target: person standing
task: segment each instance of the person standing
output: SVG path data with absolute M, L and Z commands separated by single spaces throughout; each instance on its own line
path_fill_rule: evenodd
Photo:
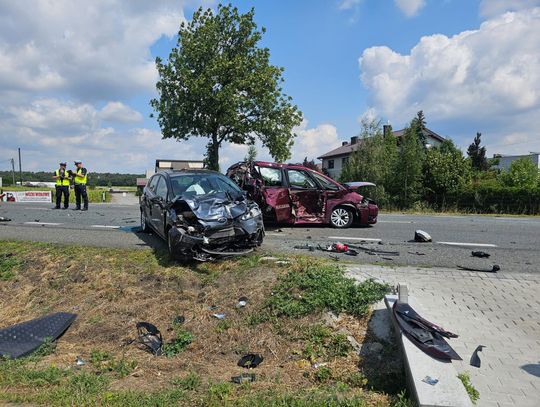
M 74 161 L 76 168 L 75 172 L 72 172 L 76 199 L 76 210 L 88 211 L 88 198 L 86 189 L 87 179 L 87 169 L 83 167 L 83 163 L 79 160 Z M 81 197 L 83 201 L 83 207 L 81 210 Z
M 60 168 L 55 171 L 53 178 L 57 181 L 55 186 L 56 190 L 56 206 L 52 209 L 61 209 L 62 194 L 64 197 L 64 205 L 63 209 L 67 209 L 69 206 L 69 188 L 70 184 L 69 175 L 66 171 L 66 162 L 59 163 Z

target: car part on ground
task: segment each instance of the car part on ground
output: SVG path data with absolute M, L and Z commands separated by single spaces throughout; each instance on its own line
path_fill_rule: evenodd
M 464 271 L 480 272 L 495 273 L 501 270 L 500 265 L 494 264 L 491 269 L 479 268 L 468 267 L 460 266 L 458 264 L 457 268 Z
M 203 170 L 183 170 L 181 171 L 166 171 L 155 174 L 149 181 L 141 198 L 141 229 L 146 230 L 151 229 L 166 241 L 169 253 L 172 258 L 206 261 L 222 257 L 248 254 L 261 244 L 265 234 L 261 211 L 257 204 L 247 199 L 243 191 L 228 178 L 216 172 Z
M 472 355 L 470 361 L 470 365 L 474 367 L 480 368 L 481 366 L 481 361 L 479 357 L 478 352 L 480 352 L 487 346 L 481 345 L 479 345 L 475 350 Z
M 263 362 L 264 358 L 263 355 L 250 353 L 245 355 L 239 360 L 237 365 L 240 367 L 249 368 L 247 369 L 254 368 L 255 368 Z
M 374 184 L 363 182 L 341 184 L 318 172 L 300 165 L 271 163 L 267 162 L 256 161 L 254 162 L 241 162 L 233 165 L 227 171 L 227 175 L 248 193 L 249 197 L 259 204 L 265 220 L 278 223 L 297 224 L 329 224 L 336 228 L 348 228 L 355 222 L 365 226 L 377 223 L 378 208 L 374 201 L 364 197 L 355 191 L 360 187 Z
M 414 237 L 414 241 L 419 242 L 432 242 L 432 237 L 426 232 L 422 230 L 416 230 L 415 233 Z
M 141 346 L 147 351 L 151 353 L 156 356 L 161 356 L 163 348 L 163 339 L 161 333 L 158 328 L 154 325 L 150 323 L 146 322 L 138 322 L 136 326 L 138 334 L 138 341 Z
M 243 373 L 240 375 L 231 377 L 231 382 L 238 384 L 249 383 L 253 383 L 256 379 L 256 375 L 253 373 Z
M 59 312 L 0 329 L 0 356 L 8 358 L 16 358 L 28 355 L 32 353 L 47 341 L 55 341 L 67 330 L 77 317 L 77 315 L 71 313 Z
M 393 315 L 401 330 L 407 338 L 421 350 L 432 357 L 439 359 L 454 360 L 462 360 L 452 347 L 445 341 L 444 337 L 449 338 L 454 338 L 458 336 L 428 321 L 421 317 L 407 304 L 396 301 L 393 306 Z
M 481 258 L 489 258 L 490 256 L 490 254 L 482 251 L 472 251 L 471 254 L 471 256 Z
M 11 219 L 6 217 L 1 217 L 0 215 L 0 222 L 7 222 L 11 221 Z

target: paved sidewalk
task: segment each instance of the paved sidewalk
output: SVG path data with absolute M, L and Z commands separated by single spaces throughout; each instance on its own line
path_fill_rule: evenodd
M 408 283 L 409 293 L 421 306 L 421 316 L 461 336 L 448 341 L 462 358 L 462 362 L 453 362 L 458 372 L 470 372 L 471 381 L 480 393 L 478 407 L 501 407 L 512 406 L 521 407 L 540 407 L 540 275 L 465 272 L 441 269 L 420 269 L 412 267 L 384 267 L 367 265 L 349 267 L 349 275 L 359 279 L 370 277 L 395 285 L 399 282 Z M 479 355 L 482 362 L 480 369 L 469 365 L 470 356 L 478 345 L 487 346 Z

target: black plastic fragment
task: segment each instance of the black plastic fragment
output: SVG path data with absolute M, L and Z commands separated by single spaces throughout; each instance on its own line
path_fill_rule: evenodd
M 138 333 L 138 340 L 141 345 L 149 352 L 156 356 L 162 356 L 163 339 L 161 333 L 158 328 L 154 325 L 150 323 L 146 322 L 138 322 L 136 326 Z
M 59 312 L 7 327 L 0 330 L 0 355 L 9 358 L 16 358 L 30 354 L 42 345 L 46 340 L 55 341 L 66 331 L 76 318 L 77 314 Z
M 173 321 L 173 324 L 178 325 L 180 325 L 184 323 L 185 321 L 185 317 L 183 315 L 179 315 L 175 317 Z
M 6 217 L 1 217 L 0 215 L 0 222 L 7 222 L 11 221 L 11 219 Z
M 500 271 L 500 266 L 495 264 L 496 265 L 493 265 L 491 269 L 474 268 L 461 266 L 458 265 L 457 268 L 461 270 L 467 271 L 480 272 L 495 273 L 499 271 Z
M 472 251 L 471 254 L 473 257 L 484 258 L 489 258 L 490 256 L 490 254 L 482 251 Z
M 481 361 L 479 357 L 478 352 L 481 352 L 484 347 L 485 349 L 485 346 L 483 345 L 479 345 L 475 350 L 472 355 L 470 361 L 470 365 L 474 367 L 480 368 L 481 366 Z
M 239 360 L 237 365 L 240 367 L 249 368 L 256 368 L 259 364 L 263 362 L 264 358 L 262 355 L 258 354 L 246 354 Z

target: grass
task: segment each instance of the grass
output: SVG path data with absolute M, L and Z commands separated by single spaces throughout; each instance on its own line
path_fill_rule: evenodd
M 12 279 L 16 276 L 16 272 L 19 267 L 23 264 L 23 261 L 12 253 L 6 252 L 8 253 L 0 253 L 0 281 L 7 281 Z
M 460 379 L 464 386 L 473 404 L 477 404 L 476 403 L 480 397 L 480 394 L 477 389 L 473 386 L 470 379 L 470 375 L 466 372 L 463 372 L 458 374 L 458 378 Z
M 370 280 L 359 283 L 351 278 L 346 277 L 344 271 L 340 266 L 322 261 L 315 261 L 311 259 L 303 259 L 286 274 L 280 277 L 272 292 L 272 296 L 267 299 L 261 312 L 254 316 L 253 321 L 255 323 L 264 321 L 273 318 L 282 317 L 297 318 L 325 310 L 330 310 L 337 314 L 344 312 L 354 316 L 364 317 L 369 309 L 369 305 L 380 300 L 389 291 L 389 286 Z
M 8 269 L 15 275 L 0 285 L 0 310 L 4 326 L 56 311 L 76 311 L 77 320 L 55 345 L 50 341 L 30 357 L 0 362 L 0 403 L 60 406 L 222 406 L 391 406 L 399 402 L 398 396 L 370 390 L 370 384 L 358 369 L 360 358 L 352 349 L 345 334 L 321 323 L 323 313 L 328 310 L 341 311 L 342 323 L 361 343 L 364 333 L 369 302 L 380 298 L 387 288 L 370 281 L 357 289 L 336 264 L 319 259 L 291 256 L 286 267 L 261 262 L 259 254 L 220 262 L 200 264 L 180 264 L 166 260 L 166 255 L 158 251 L 109 249 L 26 242 L 0 241 L 0 258 L 17 262 Z M 136 321 L 148 321 L 159 327 L 165 342 L 165 357 L 154 357 L 136 346 Z M 236 363 L 245 353 L 261 353 L 265 360 L 254 370 L 256 382 L 239 385 L 231 383 L 231 377 L 244 372 Z M 262 312 L 268 318 L 254 325 L 249 322 Z M 241 296 L 248 296 L 247 306 L 239 308 L 236 303 Z M 226 313 L 226 320 L 215 320 L 212 313 Z M 170 323 L 180 315 L 185 317 L 182 324 Z M 78 367 L 75 362 L 77 355 L 87 362 Z

